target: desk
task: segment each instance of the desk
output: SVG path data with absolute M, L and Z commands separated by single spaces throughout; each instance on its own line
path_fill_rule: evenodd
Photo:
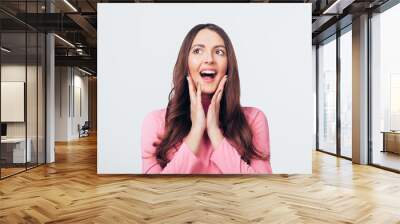
M 388 131 L 385 131 L 380 133 L 383 133 L 383 152 L 390 152 L 400 154 L 400 132 Z
M 31 162 L 31 146 L 32 142 L 30 138 L 27 139 L 28 144 L 27 145 L 26 155 L 25 152 L 25 138 L 7 138 L 5 139 L 1 139 L 2 151 L 1 153 L 3 158 L 6 159 L 7 162 L 12 163 L 20 163 Z M 24 160 L 27 159 L 27 161 Z

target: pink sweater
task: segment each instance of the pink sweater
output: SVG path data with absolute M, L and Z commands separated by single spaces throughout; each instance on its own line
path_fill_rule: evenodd
M 188 145 L 183 142 L 177 149 L 171 149 L 167 156 L 170 161 L 165 168 L 161 168 L 156 159 L 155 154 L 156 149 L 152 144 L 158 140 L 157 136 L 162 136 L 164 129 L 166 109 L 158 110 L 152 112 L 147 115 L 142 125 L 142 134 L 141 138 L 142 158 L 143 159 L 142 168 L 144 174 L 237 174 L 256 174 L 254 173 L 268 174 L 272 173 L 270 162 L 269 133 L 267 119 L 262 111 L 253 107 L 243 107 L 244 113 L 253 133 L 253 144 L 262 154 L 268 156 L 266 160 L 252 159 L 250 165 L 241 159 L 240 155 L 237 151 L 229 142 L 225 137 L 217 148 L 214 149 L 208 137 L 204 135 L 199 147 L 200 147 L 196 155 L 189 149 Z

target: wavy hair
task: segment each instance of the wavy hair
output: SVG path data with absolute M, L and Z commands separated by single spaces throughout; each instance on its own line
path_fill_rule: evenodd
M 253 134 L 242 110 L 240 102 L 240 83 L 237 62 L 233 46 L 228 36 L 224 30 L 217 25 L 209 24 L 200 24 L 195 26 L 191 29 L 183 40 L 173 72 L 173 86 L 170 92 L 168 105 L 166 110 L 165 123 L 165 131 L 163 136 L 160 136 L 160 142 L 152 144 L 156 147 L 155 155 L 158 162 L 163 169 L 167 165 L 169 161 L 167 157 L 168 151 L 174 148 L 177 149 L 189 132 L 191 128 L 190 109 L 190 102 L 189 89 L 186 76 L 189 72 L 188 63 L 188 59 L 192 42 L 199 31 L 203 29 L 208 29 L 214 31 L 223 39 L 226 49 L 228 62 L 227 67 L 228 82 L 225 85 L 220 107 L 219 120 L 220 127 L 224 136 L 237 150 L 243 160 L 250 165 L 250 159 L 253 158 L 265 159 L 265 155 L 261 155 L 252 142 Z

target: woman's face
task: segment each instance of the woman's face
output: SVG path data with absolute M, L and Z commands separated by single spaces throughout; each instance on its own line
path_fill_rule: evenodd
M 227 54 L 224 42 L 222 38 L 216 32 L 209 29 L 203 29 L 198 32 L 193 41 L 191 47 L 189 54 L 188 61 L 189 72 L 191 76 L 195 83 L 200 82 L 202 92 L 208 94 L 213 94 L 216 90 L 220 81 L 226 73 L 228 60 L 227 59 Z

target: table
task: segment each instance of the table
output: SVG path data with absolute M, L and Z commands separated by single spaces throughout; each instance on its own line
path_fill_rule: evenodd
M 400 131 L 384 131 L 380 133 L 383 133 L 383 152 L 390 152 L 400 154 Z
M 32 142 L 30 138 L 26 139 L 28 143 L 26 149 L 26 155 L 25 152 L 25 138 L 7 138 L 5 139 L 1 139 L 1 150 L 2 150 L 1 154 L 4 160 L 4 158 L 5 158 L 7 162 L 14 163 L 22 163 L 31 162 L 31 146 Z

